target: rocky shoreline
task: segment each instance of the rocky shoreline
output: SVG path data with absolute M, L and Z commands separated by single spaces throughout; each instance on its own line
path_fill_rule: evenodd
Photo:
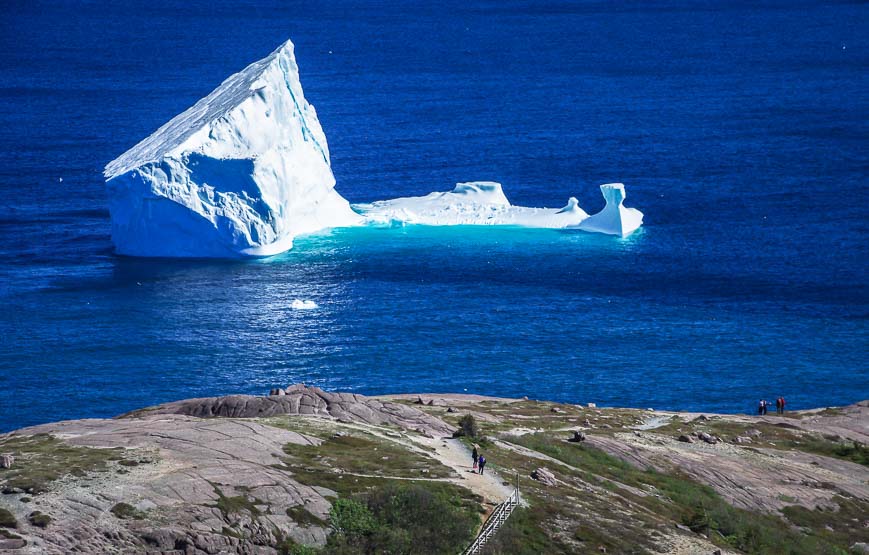
M 762 552 L 763 542 L 780 542 L 794 553 L 863 549 L 869 540 L 869 470 L 865 445 L 869 442 L 869 401 L 845 407 L 758 417 L 607 408 L 465 395 L 434 394 L 367 397 L 296 385 L 261 396 L 239 395 L 178 401 L 135 411 L 112 419 L 75 420 L 35 426 L 0 435 L 0 553 L 136 553 L 189 554 L 246 553 L 315 553 L 332 541 L 336 499 L 363 499 L 367 493 L 399 483 L 441 489 L 479 510 L 479 521 L 511 493 L 518 477 L 526 506 L 487 547 L 490 553 L 534 552 L 571 553 L 667 553 Z M 485 476 L 470 473 L 469 443 L 478 443 L 491 463 Z M 452 436 L 470 414 L 475 438 Z M 718 510 L 715 522 L 702 517 Z

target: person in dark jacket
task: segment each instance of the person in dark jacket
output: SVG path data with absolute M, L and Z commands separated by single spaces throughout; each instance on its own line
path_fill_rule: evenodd
M 480 456 L 478 461 L 479 471 L 480 475 L 482 475 L 484 471 L 484 469 L 486 462 L 487 462 L 485 457 L 481 455 Z
M 479 455 L 478 447 L 475 443 L 473 446 L 472 456 L 473 460 L 473 471 L 476 471 L 478 467 L 478 463 Z

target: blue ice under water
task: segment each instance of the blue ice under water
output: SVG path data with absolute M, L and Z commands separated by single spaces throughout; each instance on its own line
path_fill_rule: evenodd
M 848 403 L 869 397 L 867 294 L 869 203 L 869 44 L 865 5 L 846 3 L 743 3 L 451 2 L 425 7 L 355 0 L 335 6 L 306 2 L 149 2 L 12 3 L 0 19 L 0 407 L 0 431 L 61 418 L 111 415 L 160 401 L 224 393 L 259 392 L 298 381 L 360 393 L 460 391 L 611 405 L 748 412 L 760 396 L 785 396 L 793 408 Z M 600 209 L 599 183 L 625 181 L 629 204 L 645 212 L 645 227 L 627 239 L 551 230 L 404 227 L 342 230 L 297 240 L 295 250 L 272 259 L 246 262 L 139 260 L 113 256 L 101 169 L 106 163 L 206 94 L 231 73 L 270 52 L 287 37 L 294 40 L 306 97 L 315 105 L 328 138 L 339 192 L 354 203 L 451 189 L 455 181 L 497 180 L 516 205 L 560 207 L 574 194 L 589 213 Z M 317 309 L 294 309 L 294 301 L 314 301 Z

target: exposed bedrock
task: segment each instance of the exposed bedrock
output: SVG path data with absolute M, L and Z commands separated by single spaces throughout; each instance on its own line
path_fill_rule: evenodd
M 168 403 L 130 413 L 120 418 L 148 414 L 181 414 L 203 418 L 220 417 L 246 418 L 285 415 L 315 415 L 337 419 L 342 422 L 356 421 L 376 425 L 394 425 L 434 437 L 450 436 L 455 429 L 441 420 L 407 405 L 375 399 L 352 393 L 331 393 L 318 388 L 296 384 L 280 390 L 281 394 L 265 396 L 239 395 L 192 399 Z

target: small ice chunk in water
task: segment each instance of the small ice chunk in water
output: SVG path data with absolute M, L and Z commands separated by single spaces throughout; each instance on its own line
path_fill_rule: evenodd
M 291 308 L 297 310 L 310 310 L 320 308 L 314 301 L 310 300 L 306 300 L 294 299 L 291 304 Z

